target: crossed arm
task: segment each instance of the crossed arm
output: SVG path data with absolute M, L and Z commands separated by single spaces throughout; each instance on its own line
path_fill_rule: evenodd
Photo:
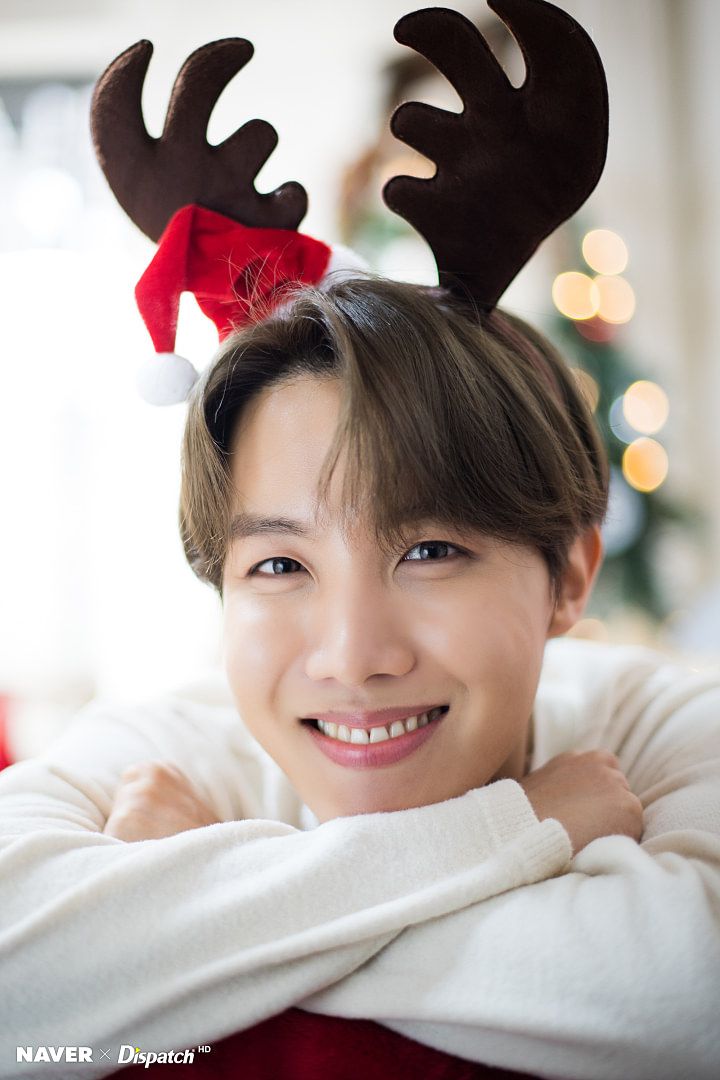
M 67 743 L 45 759 L 19 763 L 0 777 L 0 968 L 13 993 L 0 996 L 0 1078 L 16 1075 L 15 1044 L 116 1046 L 123 1042 L 156 1049 L 178 1048 L 219 1038 L 279 1013 L 357 969 L 407 927 L 563 870 L 571 858 L 568 837 L 557 821 L 538 822 L 520 786 L 508 779 L 433 807 L 336 819 L 307 832 L 270 819 L 224 821 L 157 839 L 128 843 L 104 833 L 118 779 L 86 777 L 69 767 L 75 752 Z M 122 741 L 110 722 L 82 725 L 72 737 L 101 762 L 108 746 Z M 124 746 L 131 758 L 150 756 L 140 734 Z M 110 1070 L 100 1064 L 78 1066 L 78 1077 L 101 1076 Z M 449 835 L 463 840 L 449 845 Z
M 160 1048 L 220 1037 L 294 1005 L 329 1015 L 368 1017 L 429 1045 L 482 1062 L 558 1076 L 714 1077 L 720 1061 L 716 1022 L 720 1000 L 720 830 L 717 795 L 720 777 L 720 689 L 715 687 L 672 710 L 672 729 L 639 753 L 630 736 L 624 748 L 634 760 L 633 785 L 644 803 L 646 827 L 641 846 L 622 836 L 594 841 L 569 863 L 568 837 L 555 821 L 538 822 L 518 785 L 505 780 L 436 807 L 332 821 L 306 833 L 271 820 L 226 821 L 155 840 L 126 843 L 102 831 L 111 820 L 118 784 L 92 783 L 57 762 L 25 762 L 0 782 L 0 818 L 6 839 L 0 851 L 0 963 L 19 992 L 2 1006 L 4 1039 L 22 1032 L 25 1041 L 94 1043 L 134 1040 Z M 158 754 L 140 741 L 127 748 L 127 763 Z M 0 1076 L 12 1075 L 11 1059 L 4 1050 Z M 97 753 L 113 733 L 97 729 Z
M 571 873 L 543 880 L 408 928 L 354 972 L 299 1003 L 303 1009 L 327 1015 L 376 1019 L 403 1035 L 461 1057 L 512 1068 L 538 1070 L 541 1075 L 662 1077 L 683 1075 L 712 1076 L 720 1062 L 717 1016 L 720 1003 L 720 847 L 707 837 L 704 828 L 718 806 L 718 765 L 709 742 L 695 738 L 677 753 L 674 772 L 645 793 L 649 811 L 642 849 L 626 836 L 607 837 L 575 855 Z M 212 812 L 180 771 L 150 764 L 129 769 L 105 829 L 130 841 L 151 828 L 160 833 L 201 826 L 212 819 Z M 670 813 L 671 794 L 690 782 L 695 798 L 674 810 L 675 839 L 662 831 L 662 814 Z

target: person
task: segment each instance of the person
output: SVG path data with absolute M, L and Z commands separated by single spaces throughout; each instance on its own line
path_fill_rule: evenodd
M 710 1076 L 717 1064 L 718 853 L 717 805 L 719 680 L 686 673 L 650 651 L 553 639 L 538 690 L 545 640 L 564 633 L 581 614 L 598 567 L 605 473 L 591 419 L 568 371 L 536 333 L 500 311 L 485 329 L 471 324 L 440 291 L 359 278 L 318 293 L 305 288 L 290 307 L 230 338 L 191 401 L 184 444 L 182 533 L 193 569 L 222 589 L 227 684 L 129 710 L 92 705 L 43 756 L 14 765 L 0 774 L 2 965 L 13 991 L 2 1006 L 4 1032 L 26 1044 L 175 1047 L 213 1040 L 295 1007 L 332 1016 L 380 1020 L 396 1032 L 471 1061 L 561 1076 Z M 386 708 L 427 712 L 438 705 L 450 710 L 419 728 L 365 742 Z M 217 521 L 227 495 L 234 537 L 219 563 Z M 309 722 L 339 709 L 363 740 Z M 388 361 L 394 343 L 417 377 Z M 338 450 L 317 523 L 312 513 Z M 0 1066 L 0 1076 L 17 1075 L 14 1055 Z M 105 1075 L 99 1061 L 76 1075 Z
M 66 1056 L 63 1076 L 104 1076 L 126 1061 L 116 1050 L 169 1051 L 248 1031 L 293 1009 L 332 1019 L 375 1021 L 395 1034 L 471 1063 L 571 1079 L 714 1077 L 720 1058 L 717 1032 L 720 889 L 718 677 L 686 672 L 651 650 L 602 646 L 564 638 L 585 608 L 599 566 L 608 472 L 591 416 L 564 363 L 539 333 L 492 303 L 518 257 L 510 240 L 498 263 L 488 259 L 463 279 L 482 281 L 484 304 L 451 287 L 448 268 L 438 289 L 386 282 L 361 273 L 313 275 L 282 291 L 271 264 L 272 304 L 238 322 L 212 366 L 191 386 L 182 464 L 181 531 L 189 565 L 223 600 L 224 677 L 133 708 L 94 704 L 44 753 L 0 773 L 0 961 L 11 994 L 2 999 L 2 1076 L 32 1076 L 46 1068 L 37 1048 L 90 1046 L 91 1061 Z M 148 278 L 151 292 L 177 271 L 176 243 L 190 243 L 187 272 L 205 305 L 226 325 L 228 297 L 208 291 L 195 255 L 243 235 L 256 262 L 260 229 L 217 221 L 218 211 L 190 204 L 174 211 Z M 583 187 L 598 174 L 598 156 L 583 113 L 570 181 Z M 141 175 L 143 158 L 126 154 L 150 233 L 162 222 Z M 287 234 L 281 242 L 305 268 L 319 250 Z M 182 86 L 196 88 L 213 54 L 203 52 L 184 72 Z M 534 19 L 553 5 L 499 0 Z M 438 29 L 451 13 L 433 11 L 413 25 Z M 463 24 L 452 18 L 453 35 L 430 35 L 456 49 Z M 126 135 L 122 109 L 113 107 L 108 130 Z M 582 47 L 582 31 L 560 20 L 574 47 Z M 128 73 L 143 49 L 122 55 Z M 578 180 L 588 143 L 592 169 Z M 100 86 L 118 85 L 117 67 Z

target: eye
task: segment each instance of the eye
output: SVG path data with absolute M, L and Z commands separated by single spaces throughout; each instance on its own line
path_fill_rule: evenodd
M 414 546 L 404 557 L 404 561 L 446 561 L 442 554 L 443 550 L 451 549 L 461 556 L 465 553 L 462 550 L 454 545 L 444 541 L 423 541 Z M 420 554 L 412 557 L 411 553 L 419 550 Z M 435 554 L 439 549 L 441 554 Z
M 284 569 L 277 572 L 278 566 L 285 564 L 293 564 L 296 568 L 301 565 L 295 560 L 285 557 L 275 557 L 266 560 L 252 567 L 249 572 L 249 576 L 255 575 L 262 576 L 287 576 L 288 571 Z M 271 573 L 265 572 L 260 572 L 260 568 L 269 564 L 272 568 Z
M 447 561 L 447 551 L 451 550 L 461 557 L 465 554 L 460 548 L 445 541 L 424 541 L 415 545 L 407 552 L 402 561 L 415 561 L 432 562 Z M 273 557 L 254 565 L 250 570 L 247 576 L 273 577 L 286 576 L 293 571 L 286 568 L 288 563 L 293 567 L 303 569 L 302 565 L 297 561 L 287 557 Z M 270 565 L 271 571 L 264 571 L 260 568 Z M 420 555 L 411 555 L 417 551 Z

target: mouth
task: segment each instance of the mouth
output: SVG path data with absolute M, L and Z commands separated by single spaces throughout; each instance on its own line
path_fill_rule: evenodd
M 366 745 L 393 741 L 407 736 L 420 729 L 436 722 L 449 711 L 449 705 L 439 705 L 424 713 L 384 725 L 379 724 L 368 728 L 319 720 L 312 718 L 301 719 L 302 724 L 313 728 L 330 741 L 358 745 Z

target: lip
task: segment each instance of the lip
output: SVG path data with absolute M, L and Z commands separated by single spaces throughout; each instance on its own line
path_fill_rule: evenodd
M 376 768 L 394 764 L 414 753 L 433 736 L 450 712 L 446 712 L 423 727 L 401 736 L 377 743 L 361 745 L 341 742 L 324 735 L 321 731 L 308 724 L 303 725 L 313 739 L 320 750 L 334 763 L 353 769 Z M 397 719 L 403 718 L 401 710 L 395 710 L 398 714 Z M 325 714 L 331 716 L 338 714 Z
M 411 716 L 418 716 L 435 708 L 447 704 L 442 702 L 404 707 L 389 708 L 371 711 L 360 710 L 348 712 L 329 712 L 312 714 L 312 719 L 338 723 L 365 729 L 370 729 L 375 726 L 387 725 L 397 720 L 404 720 Z

